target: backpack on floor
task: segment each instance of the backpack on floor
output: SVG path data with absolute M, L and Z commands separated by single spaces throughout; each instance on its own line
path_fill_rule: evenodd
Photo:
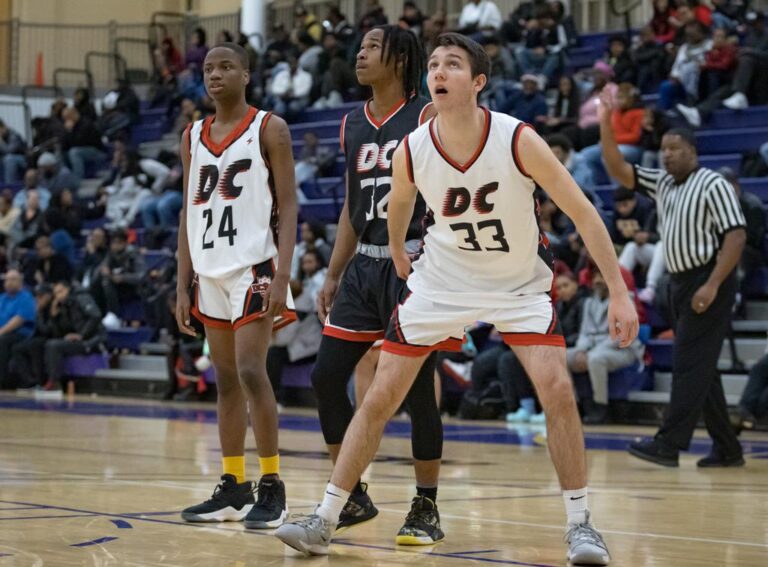
M 501 382 L 497 381 L 492 381 L 488 387 L 479 392 L 472 390 L 465 393 L 458 410 L 458 416 L 462 419 L 491 420 L 499 418 L 506 410 L 506 403 L 503 394 Z

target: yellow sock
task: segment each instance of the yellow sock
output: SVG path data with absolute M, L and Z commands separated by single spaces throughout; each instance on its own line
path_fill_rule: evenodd
M 259 457 L 260 472 L 262 476 L 267 475 L 275 474 L 275 475 L 279 474 L 279 455 L 274 455 L 274 456 L 263 458 Z
M 230 474 L 235 476 L 237 480 L 237 483 L 241 483 L 245 482 L 245 456 L 231 456 L 229 457 L 222 457 L 222 464 L 223 474 Z

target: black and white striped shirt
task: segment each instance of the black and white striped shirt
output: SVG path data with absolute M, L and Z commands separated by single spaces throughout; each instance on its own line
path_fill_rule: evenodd
M 676 183 L 672 175 L 663 170 L 635 166 L 635 190 L 656 201 L 659 220 L 659 228 L 668 270 L 673 273 L 683 272 L 708 264 L 718 252 L 724 236 L 728 231 L 746 227 L 746 221 L 736 194 L 730 183 L 718 173 L 706 168 L 697 168 L 680 184 Z

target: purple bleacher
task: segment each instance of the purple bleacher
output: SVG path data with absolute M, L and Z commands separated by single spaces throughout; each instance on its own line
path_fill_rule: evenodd
M 117 314 L 122 321 L 146 321 L 143 303 L 139 300 L 134 300 L 128 302 L 121 306 L 120 310 Z
M 119 350 L 126 349 L 134 352 L 138 352 L 141 344 L 150 341 L 155 333 L 155 329 L 148 327 L 139 327 L 137 328 L 126 327 L 118 329 L 109 329 L 106 344 L 109 350 L 117 349 Z
M 323 198 L 310 200 L 300 205 L 300 219 L 303 220 L 311 219 L 323 222 L 332 223 L 337 223 L 343 203 L 330 198 Z
M 338 107 L 329 109 L 317 110 L 308 109 L 304 111 L 300 122 L 320 122 L 333 120 L 340 121 L 345 114 L 362 105 L 362 101 L 356 101 L 354 102 L 346 103 Z
M 333 197 L 335 194 L 340 199 L 344 199 L 345 187 L 343 177 L 327 177 L 316 179 L 318 180 L 306 182 L 302 184 L 302 190 L 307 198 L 313 199 Z
M 705 124 L 705 129 L 727 129 L 750 128 L 761 125 L 768 125 L 768 104 L 761 106 L 756 106 L 741 110 L 720 109 L 714 112 L 709 120 Z
M 612 400 L 624 400 L 628 399 L 629 393 L 635 391 L 644 391 L 653 390 L 654 384 L 653 377 L 650 369 L 646 367 L 641 368 L 637 365 L 634 365 L 609 373 L 609 398 Z
M 768 268 L 764 267 L 760 267 L 752 271 L 751 273 L 747 275 L 742 283 L 742 291 L 747 298 L 764 298 L 768 289 Z
M 673 364 L 673 341 L 670 339 L 650 339 L 647 344 L 647 350 L 651 357 L 653 367 L 659 369 L 671 369 Z
M 768 127 L 763 126 L 757 127 L 730 129 L 702 130 L 695 133 L 699 154 L 738 153 L 749 151 L 757 151 L 762 144 L 768 139 Z
M 97 228 L 103 228 L 107 224 L 108 220 L 106 217 L 103 217 L 98 219 L 86 219 L 82 221 L 82 229 L 89 231 L 93 230 Z
M 109 368 L 109 359 L 108 355 L 101 353 L 93 353 L 95 354 L 83 355 L 69 356 L 64 359 L 64 371 L 63 375 L 67 377 L 89 377 L 95 375 L 97 370 L 102 369 Z
M 759 177 L 755 178 L 743 178 L 739 180 L 742 191 L 747 191 L 756 195 L 765 203 L 768 203 L 768 177 Z
M 340 135 L 340 120 L 330 120 L 319 122 L 307 122 L 290 125 L 290 131 L 292 140 L 303 140 L 304 135 L 308 132 L 312 132 L 319 138 L 334 138 Z
M 333 148 L 339 148 L 340 144 L 337 131 L 335 137 L 329 138 L 319 138 L 319 145 L 326 145 Z M 292 146 L 293 154 L 295 159 L 299 158 L 304 145 L 303 138 L 298 140 L 292 140 Z
M 158 122 L 147 124 L 134 126 L 131 130 L 131 140 L 134 145 L 137 146 L 142 143 L 146 142 L 159 140 L 166 131 L 166 122 Z

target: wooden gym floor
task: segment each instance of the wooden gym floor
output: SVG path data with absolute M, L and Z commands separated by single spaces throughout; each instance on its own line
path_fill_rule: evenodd
M 414 493 L 407 421 L 393 420 L 383 441 L 376 461 L 365 474 L 380 517 L 341 534 L 329 557 L 305 559 L 265 532 L 247 531 L 239 524 L 189 525 L 180 520 L 179 510 L 209 497 L 221 471 L 214 406 L 79 397 L 55 401 L 38 401 L 9 394 L 0 397 L 0 566 L 199 566 L 212 567 L 345 565 L 365 567 L 416 564 L 424 566 L 515 565 L 565 566 L 562 538 L 564 511 L 554 472 L 534 427 L 507 428 L 504 423 L 446 421 L 444 463 L 438 500 L 446 540 L 432 548 L 397 548 L 393 542 Z M 678 469 L 667 469 L 637 461 L 622 450 L 635 436 L 653 432 L 648 428 L 604 427 L 587 429 L 591 509 L 618 566 L 768 566 L 768 434 L 742 435 L 748 466 L 735 470 L 696 470 L 695 461 L 709 446 L 702 430 Z M 294 513 L 310 511 L 319 498 L 331 471 L 314 411 L 288 410 L 281 418 L 282 475 L 287 485 L 289 506 Z M 257 463 L 250 435 L 247 468 L 253 476 Z

